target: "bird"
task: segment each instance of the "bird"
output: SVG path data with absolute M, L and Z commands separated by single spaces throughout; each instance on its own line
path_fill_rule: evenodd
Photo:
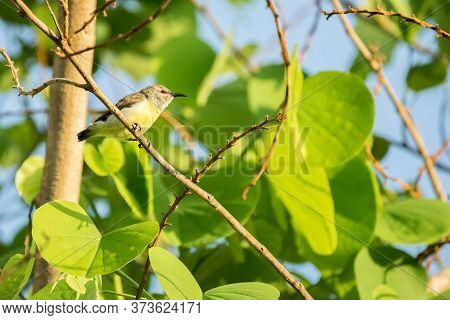
M 129 121 L 133 123 L 133 129 L 141 132 L 142 134 L 146 132 L 158 118 L 163 111 L 167 108 L 174 98 L 179 97 L 186 97 L 186 95 L 181 93 L 172 93 L 169 89 L 164 86 L 159 84 L 155 84 L 147 87 L 137 92 L 127 95 L 118 101 L 115 106 L 120 109 Z M 131 141 L 135 141 L 134 137 L 120 121 L 108 110 L 102 114 L 92 123 L 85 129 L 81 131 L 77 134 L 78 140 L 80 142 L 92 137 L 113 137 Z

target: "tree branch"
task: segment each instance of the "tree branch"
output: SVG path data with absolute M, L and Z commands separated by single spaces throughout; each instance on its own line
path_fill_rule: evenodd
M 234 134 L 231 140 L 227 140 L 226 146 L 219 148 L 214 156 L 211 153 L 209 159 L 200 171 L 196 170 L 194 177 L 192 177 L 192 181 L 197 184 L 202 176 L 209 170 L 214 163 L 222 159 L 222 154 L 235 145 L 236 142 L 255 131 L 268 129 L 266 127 L 268 123 L 279 121 L 277 118 L 268 119 L 267 115 L 264 121 L 256 125 L 250 127 L 238 135 Z M 175 199 L 168 211 L 164 214 L 159 226 L 159 231 L 152 244 L 148 246 L 148 249 L 157 246 L 163 230 L 167 226 L 169 226 L 168 220 L 179 204 L 186 196 L 190 194 L 190 188 L 185 188 L 179 195 L 175 195 Z M 147 280 L 147 276 L 150 266 L 150 261 L 148 258 L 143 269 L 140 284 L 136 296 L 136 300 L 140 299 Z
M 435 31 L 438 37 L 442 37 L 450 40 L 450 33 L 445 31 L 440 28 L 438 24 L 433 25 L 425 21 L 420 20 L 414 15 L 411 17 L 403 14 L 399 12 L 382 10 L 381 8 L 377 8 L 377 10 L 362 9 L 349 6 L 347 10 L 337 9 L 330 12 L 323 10 L 321 11 L 326 17 L 327 20 L 334 15 L 353 14 L 367 14 L 369 18 L 376 15 L 380 15 L 389 17 L 393 16 L 400 17 L 403 21 L 415 24 L 428 29 Z
M 371 161 L 375 169 L 382 175 L 384 179 L 393 181 L 397 183 L 404 191 L 410 193 L 412 197 L 417 198 L 421 195 L 414 190 L 416 189 L 399 178 L 391 176 L 383 167 L 377 160 L 372 153 L 370 146 L 366 143 L 364 146 L 364 150 L 367 158 Z
M 50 4 L 48 0 L 45 0 L 45 2 L 49 11 L 50 14 L 59 33 L 60 37 L 63 37 L 64 35 L 62 30 L 59 24 L 58 20 L 55 15 L 53 9 L 52 9 Z
M 317 11 L 312 25 L 310 30 L 309 31 L 305 42 L 304 45 L 300 51 L 299 56 L 299 63 L 301 64 L 305 58 L 306 54 L 311 46 L 312 42 L 318 28 L 320 22 L 321 10 L 321 0 L 315 0 L 315 4 Z
M 272 0 L 267 0 L 267 6 L 271 11 L 274 18 L 279 40 L 280 45 L 281 49 L 281 53 L 283 60 L 285 72 L 285 80 L 286 84 L 285 95 L 284 99 L 280 107 L 281 113 L 279 117 L 279 124 L 276 131 L 271 145 L 266 155 L 263 157 L 261 166 L 258 172 L 254 176 L 249 183 L 244 189 L 242 193 L 242 197 L 245 201 L 247 199 L 247 195 L 250 189 L 255 186 L 258 181 L 266 170 L 269 162 L 274 150 L 280 134 L 281 130 L 286 118 L 287 106 L 290 94 L 290 60 L 289 53 L 287 47 L 287 42 L 285 36 L 277 10 Z
M 85 48 L 81 50 L 77 51 L 71 53 L 72 56 L 80 54 L 84 52 L 100 48 L 106 47 L 118 41 L 123 40 L 129 40 L 130 37 L 144 28 L 155 20 L 156 20 L 159 15 L 166 9 L 170 2 L 170 0 L 163 0 L 157 10 L 153 14 L 137 25 L 135 26 L 127 32 L 119 34 L 115 37 L 111 38 L 100 44 Z
M 344 14 L 338 14 L 341 20 L 347 33 L 355 45 L 374 71 L 378 73 L 379 79 L 393 103 L 398 113 L 404 124 L 409 131 L 420 153 L 424 160 L 426 166 L 434 189 L 439 198 L 443 201 L 447 201 L 447 196 L 442 187 L 442 185 L 436 171 L 423 139 L 415 125 L 415 124 L 406 106 L 401 102 L 393 88 L 384 74 L 382 68 L 382 64 L 376 60 L 370 51 L 357 34 L 347 19 Z M 342 11 L 342 6 L 339 0 L 331 0 L 338 11 Z
M 66 42 L 60 41 L 57 37 L 53 37 L 50 29 L 37 17 L 33 13 L 22 0 L 11 0 L 19 9 L 22 14 L 27 16 L 29 20 L 33 23 L 55 42 L 69 59 L 89 86 L 89 91 L 95 95 L 111 112 L 125 127 L 136 139 L 141 145 L 153 158 L 158 163 L 171 175 L 179 181 L 205 201 L 219 213 L 228 223 L 237 232 L 268 261 L 283 278 L 298 292 L 306 299 L 313 299 L 303 285 L 288 271 L 284 265 L 277 260 L 267 248 L 263 245 L 239 223 L 233 215 L 209 193 L 200 187 L 190 179 L 186 177 L 174 168 L 171 164 L 166 161 L 143 135 L 140 131 L 136 130 L 133 125 L 115 105 L 111 103 L 98 86 L 94 80 L 83 68 L 77 57 L 73 55 L 73 52 Z
M 69 29 L 70 25 L 69 20 L 69 11 L 68 0 L 59 0 L 60 6 L 61 6 L 64 17 L 64 32 L 62 35 L 63 39 L 68 40 L 69 38 Z
M 69 84 L 76 87 L 88 90 L 89 86 L 85 83 L 79 83 L 75 81 L 69 79 L 63 78 L 54 78 L 46 81 L 39 86 L 28 91 L 23 88 L 20 83 L 18 73 L 18 69 L 14 67 L 14 63 L 11 59 L 7 53 L 4 48 L 0 48 L 0 53 L 5 59 L 7 63 L 7 67 L 10 68 L 13 79 L 15 83 L 14 88 L 18 91 L 19 95 L 29 96 L 33 96 L 42 91 L 46 88 L 53 84 L 58 83 Z
M 92 23 L 98 14 L 102 12 L 105 16 L 106 14 L 106 10 L 109 6 L 113 6 L 116 4 L 116 0 L 107 0 L 103 5 L 99 7 L 94 11 L 92 13 L 90 18 L 86 21 L 83 24 L 78 30 L 74 31 L 72 35 L 70 36 L 72 37 L 77 34 L 86 29 L 90 23 Z

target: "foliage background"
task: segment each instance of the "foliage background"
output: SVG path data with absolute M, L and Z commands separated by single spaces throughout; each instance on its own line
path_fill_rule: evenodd
M 174 90 L 188 93 L 190 98 L 183 102 L 175 102 L 169 110 L 195 128 L 203 124 L 247 125 L 258 122 L 248 111 L 248 103 L 232 87 L 231 94 L 236 100 L 226 100 L 224 106 L 246 107 L 239 119 L 235 114 L 187 107 L 194 104 L 198 88 L 211 67 L 215 57 L 223 51 L 224 41 L 219 39 L 203 16 L 195 11 L 188 1 L 174 1 L 169 10 L 154 23 L 125 43 L 120 43 L 95 52 L 96 65 L 95 78 L 112 101 L 157 80 Z M 31 153 L 42 156 L 46 118 L 45 114 L 34 114 L 30 120 L 22 116 L 4 116 L 0 119 L 2 143 L 0 150 L 1 177 L 0 214 L 0 266 L 15 252 L 19 253 L 27 217 L 27 206 L 21 199 L 12 185 L 18 166 Z M 389 42 L 387 54 L 386 74 L 408 105 L 430 151 L 437 150 L 448 133 L 442 133 L 450 122 L 448 81 L 423 91 L 413 92 L 405 82 L 410 66 L 430 61 L 430 56 L 411 49 L 405 41 L 388 37 L 361 29 L 361 36 L 373 37 L 383 42 Z M 208 289 L 219 284 L 242 281 L 260 281 L 273 284 L 281 290 L 283 298 L 295 298 L 293 294 L 259 257 L 243 246 L 236 237 L 232 236 L 226 240 L 201 249 L 195 254 L 189 254 L 187 249 L 180 248 L 181 259 L 191 270 L 203 289 Z M 279 46 L 270 12 L 259 1 L 210 1 L 208 7 L 238 47 L 256 48 L 252 60 L 262 66 L 280 63 Z M 288 266 L 313 286 L 313 295 L 319 298 L 372 298 L 356 294 L 352 275 L 341 274 L 337 267 L 327 271 L 314 254 L 283 252 L 274 245 L 286 248 L 290 239 L 276 237 L 281 231 L 272 229 L 273 215 L 252 223 L 256 237 L 273 245 L 275 255 L 281 254 L 283 259 L 291 262 Z M 0 26 L 0 46 L 6 47 L 20 68 L 22 83 L 28 88 L 40 83 L 51 76 L 49 42 L 40 34 L 35 32 L 2 2 Z M 326 20 L 321 16 L 319 27 L 302 67 L 306 76 L 331 70 L 348 71 L 356 55 L 354 47 L 345 34 L 337 17 Z M 82 198 L 81 205 L 94 215 L 88 198 L 92 197 L 100 217 L 97 222 L 107 225 L 129 210 L 129 206 L 118 194 L 113 179 L 99 177 L 86 166 L 83 189 L 89 197 Z M 109 11 L 107 18 L 100 18 L 97 25 L 98 42 L 120 32 L 147 16 L 155 7 L 155 2 L 128 1 Z M 295 21 L 287 33 L 290 52 L 297 42 L 302 47 L 315 15 L 314 1 L 280 1 L 288 21 Z M 382 89 L 375 99 L 376 108 L 374 134 L 395 141 L 404 141 L 405 134 L 399 119 Z M 48 92 L 31 99 L 16 96 L 10 89 L 10 73 L 3 67 L 0 71 L 1 99 L 1 113 L 25 109 L 36 110 L 47 106 Z M 382 163 L 395 176 L 411 181 L 422 164 L 421 159 L 402 148 L 391 146 Z M 189 163 L 174 134 L 158 147 L 179 169 L 189 169 Z M 132 159 L 131 146 L 125 146 L 125 166 L 120 177 L 129 188 L 147 182 L 141 176 L 137 181 L 130 181 L 136 166 Z M 428 30 L 419 30 L 414 39 L 434 51 L 448 54 L 448 48 Z M 165 195 L 154 200 L 154 207 L 144 206 L 142 215 L 158 213 L 165 210 L 170 198 Z M 440 263 L 433 263 L 427 270 L 431 276 L 449 265 L 449 250 L 445 247 L 440 253 Z M 254 205 L 240 204 L 231 212 L 239 212 L 248 209 L 248 215 L 258 211 L 271 215 L 271 210 L 261 211 L 266 205 L 255 201 Z M 233 80 L 239 73 L 235 63 L 216 81 L 217 88 Z M 187 244 L 189 240 L 189 228 L 176 211 L 173 221 L 174 228 L 184 228 L 182 243 Z M 424 249 L 424 244 L 407 245 L 395 243 L 396 247 L 414 256 Z M 154 194 L 171 184 L 158 175 L 158 170 L 154 167 Z M 444 26 L 449 22 L 442 19 L 450 9 L 447 3 L 432 16 Z M 265 180 L 258 189 L 252 191 L 255 198 L 265 198 L 263 194 L 272 193 Z M 422 178 L 420 187 L 425 197 L 434 197 L 428 178 Z M 234 260 L 234 267 L 207 265 L 220 259 Z M 445 190 L 450 188 L 449 171 L 439 171 Z M 219 89 L 211 94 L 210 101 L 216 102 L 230 93 L 221 93 Z M 370 91 L 376 86 L 376 76 L 372 74 L 365 80 Z M 37 11 L 51 23 L 42 3 L 36 0 Z M 422 1 L 399 1 L 399 3 L 416 9 Z M 384 187 L 397 192 L 402 192 L 393 182 L 381 183 Z M 208 147 L 213 148 L 223 143 L 225 138 L 213 138 Z M 446 151 L 439 161 L 449 167 L 450 153 Z M 442 1 L 425 1 L 431 8 L 442 7 Z M 133 216 L 122 221 L 121 226 L 136 222 L 138 217 Z M 158 135 L 159 129 L 167 124 L 160 120 L 151 134 Z M 104 109 L 93 97 L 90 101 L 92 109 Z M 185 206 L 197 206 L 199 200 L 187 198 Z M 132 263 L 127 271 L 138 274 L 138 264 Z M 137 202 L 142 203 L 147 196 L 139 191 Z M 397 28 L 405 28 L 404 24 L 397 25 L 397 19 L 390 19 Z M 177 240 L 168 236 L 167 242 L 176 244 Z M 98 187 L 87 192 L 87 184 Z M 357 17 L 348 17 L 356 23 L 361 23 Z M 415 280 L 407 277 L 403 284 Z M 275 234 L 274 238 L 264 239 L 265 236 Z M 358 170 L 349 176 L 360 176 Z M 360 68 L 352 68 L 356 72 L 362 72 Z M 247 174 L 243 185 L 251 177 Z M 362 258 L 354 263 L 365 263 Z M 390 5 L 390 1 L 383 1 L 385 5 Z M 105 190 L 111 194 L 105 198 Z M 155 284 L 153 290 L 161 290 Z M 330 7 L 323 1 L 324 8 Z M 279 107 L 278 101 L 272 107 Z M 381 245 L 376 239 L 374 244 Z

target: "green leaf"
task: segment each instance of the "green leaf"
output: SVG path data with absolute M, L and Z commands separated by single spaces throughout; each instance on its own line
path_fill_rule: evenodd
M 331 189 L 334 203 L 336 228 L 337 234 L 337 247 L 332 255 L 326 256 L 314 255 L 305 243 L 302 247 L 303 255 L 322 270 L 336 271 L 345 267 L 361 248 L 371 243 L 375 230 L 375 226 L 381 202 L 378 186 L 375 175 L 370 165 L 364 161 L 357 157 L 348 162 L 330 181 Z
M 19 194 L 26 203 L 29 204 L 33 201 L 38 194 L 40 189 L 42 174 L 44 166 L 44 159 L 39 156 L 29 156 L 22 164 L 18 170 L 15 177 L 15 183 Z
M 227 57 L 230 55 L 231 49 L 232 39 L 231 37 L 227 37 L 224 42 L 223 48 L 219 54 L 216 57 L 212 66 L 210 70 L 203 80 L 198 91 L 197 98 L 197 105 L 201 106 L 205 106 L 212 91 L 215 83 L 220 74 L 223 72 L 225 65 L 227 61 Z
M 94 173 L 100 176 L 106 176 L 110 174 L 114 173 L 120 170 L 124 163 L 124 155 L 122 146 L 118 140 L 111 138 L 105 138 L 99 145 L 97 150 L 94 145 L 86 142 L 83 153 L 85 162 Z
M 0 275 L 0 300 L 11 300 L 15 298 L 20 293 L 27 283 L 32 271 L 35 259 L 30 257 L 25 257 L 21 254 L 16 254 L 10 258 L 6 264 L 3 268 Z
M 450 205 L 437 200 L 417 199 L 408 199 L 388 204 L 385 208 L 377 225 L 376 234 L 383 240 L 390 243 L 417 244 L 430 244 L 442 238 L 450 233 Z
M 377 248 L 365 248 L 361 250 L 355 260 L 354 266 L 358 289 L 361 299 L 373 299 L 373 292 L 381 285 L 386 285 L 392 288 L 397 294 L 400 299 L 423 299 L 425 295 L 427 286 L 427 278 L 425 270 L 411 257 L 403 252 L 393 248 L 387 247 L 379 247 Z
M 334 225 L 334 212 L 332 196 L 326 174 L 323 169 L 315 169 L 307 175 L 269 175 L 269 179 L 276 193 L 284 204 L 290 214 L 293 228 L 297 234 L 305 237 L 311 247 L 317 254 L 328 255 L 333 253 L 337 245 L 337 238 L 336 229 Z
M 126 185 L 118 175 L 112 174 L 112 177 L 119 193 L 130 208 L 131 208 L 132 212 L 137 218 L 141 219 L 145 218 L 135 196 L 127 187 Z
M 304 90 L 300 107 L 298 111 L 298 121 L 300 128 L 310 128 L 310 134 L 306 141 L 306 162 L 309 166 L 330 168 L 341 165 L 355 156 L 362 149 L 363 145 L 370 135 L 374 122 L 374 104 L 372 96 L 361 78 L 352 74 L 337 72 L 322 72 L 306 79 L 304 85 Z
M 372 299 L 375 300 L 398 300 L 398 298 L 397 294 L 394 289 L 386 285 L 382 284 L 373 290 L 372 295 Z
M 207 44 L 202 41 L 194 34 L 187 34 L 178 38 L 173 39 L 160 48 L 158 55 L 162 62 L 156 77 L 158 82 L 165 85 L 174 92 L 182 92 L 188 96 L 184 103 L 194 102 L 199 88 L 204 78 L 207 74 L 213 64 L 215 53 Z
M 255 118 L 248 108 L 247 97 L 247 84 L 243 79 L 238 79 L 234 81 L 214 90 L 209 97 L 207 105 L 196 113 L 192 120 L 195 127 L 196 136 L 203 144 L 212 149 L 220 145 L 224 145 L 231 136 L 233 132 L 238 132 L 242 129 L 255 124 Z M 234 150 L 240 145 L 236 145 L 229 152 L 239 154 L 243 151 Z
M 252 282 L 248 282 L 246 283 L 238 283 L 226 285 L 219 287 L 211 289 L 205 292 L 204 297 L 205 300 L 276 300 L 279 298 L 280 294 L 279 290 L 272 286 L 264 283 Z
M 104 234 L 100 233 L 87 213 L 76 203 L 63 200 L 57 200 L 45 204 L 36 210 L 33 220 L 33 227 L 32 234 L 42 256 L 51 264 L 62 271 L 72 275 L 88 277 L 110 273 L 121 268 L 130 262 L 144 250 L 147 244 L 151 242 L 158 232 L 159 227 L 157 221 L 149 221 L 136 224 L 110 231 Z
M 269 115 L 275 113 L 279 109 L 280 103 L 283 100 L 285 92 L 285 83 L 283 75 L 283 65 L 269 65 L 261 68 L 258 73 L 251 76 L 248 80 L 247 90 L 249 107 L 252 112 L 256 115 L 258 119 L 262 119 L 265 115 Z M 297 86 L 301 86 L 301 84 L 297 84 Z
M 154 206 L 153 179 L 152 168 L 150 164 L 148 154 L 143 150 L 138 148 L 137 144 L 128 143 L 124 146 L 126 161 L 120 172 L 112 175 L 119 193 L 131 209 L 137 218 L 142 219 L 144 216 L 154 220 Z
M 159 282 L 170 300 L 200 300 L 204 297 L 202 291 L 195 279 L 185 265 L 172 254 L 166 250 L 158 247 L 154 247 L 149 250 L 149 258 L 153 269 Z
M 31 300 L 77 300 L 77 292 L 72 289 L 66 281 L 56 281 L 58 282 L 49 284 L 31 296 Z
M 173 244 L 187 246 L 206 244 L 219 238 L 231 235 L 234 231 L 223 218 L 207 203 L 197 197 L 193 197 L 187 196 L 180 204 L 176 214 L 171 216 L 172 227 L 165 230 L 166 240 Z M 201 179 L 199 185 L 213 195 L 223 206 L 228 209 L 240 223 L 244 224 L 248 221 L 256 206 L 259 198 L 259 186 L 256 186 L 249 195 L 247 201 L 241 200 L 241 192 L 248 182 L 248 177 L 239 165 L 234 166 L 224 167 L 217 170 L 211 171 Z
M 268 179 L 290 214 L 294 230 L 305 237 L 315 252 L 326 255 L 332 253 L 336 247 L 336 230 L 334 224 L 334 212 L 332 199 L 327 177 L 324 169 L 318 168 L 311 170 L 303 163 L 302 150 L 303 137 L 299 129 L 297 114 L 302 91 L 303 76 L 300 70 L 297 57 L 293 53 L 291 64 L 291 93 L 288 103 L 287 116 L 268 166 Z M 272 142 L 275 130 L 271 130 L 270 134 L 266 134 L 266 143 L 268 147 Z
M 389 150 L 390 145 L 390 141 L 378 136 L 374 136 L 372 144 L 371 151 L 376 160 L 380 161 L 381 160 L 386 156 Z
M 436 86 L 445 82 L 447 71 L 447 64 L 439 60 L 435 60 L 431 62 L 426 64 L 413 66 L 409 71 L 407 77 L 407 83 L 408 87 L 415 91 L 418 91 L 430 88 Z
M 5 167 L 15 164 L 19 164 L 29 156 L 39 142 L 43 140 L 43 135 L 38 132 L 33 120 L 28 119 L 23 122 L 12 126 L 8 128 L 0 128 L 0 141 L 3 141 L 0 145 L 0 166 Z

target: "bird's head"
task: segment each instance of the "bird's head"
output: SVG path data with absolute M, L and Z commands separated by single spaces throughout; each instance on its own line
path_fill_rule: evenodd
M 169 89 L 162 85 L 155 85 L 149 86 L 141 90 L 141 91 L 156 107 L 162 111 L 168 106 L 175 97 L 186 97 L 186 95 L 179 93 L 172 93 Z

